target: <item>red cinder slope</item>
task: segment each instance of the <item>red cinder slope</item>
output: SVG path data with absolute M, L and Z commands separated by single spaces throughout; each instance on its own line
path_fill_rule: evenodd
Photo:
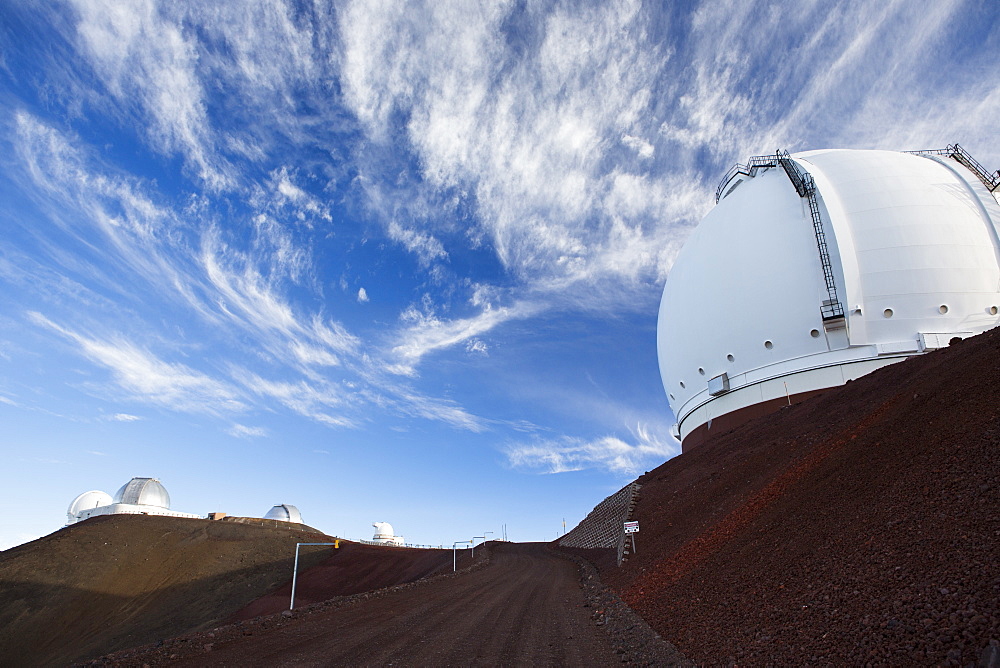
M 845 386 L 722 435 L 640 477 L 641 495 L 632 518 L 640 521 L 637 551 L 621 569 L 604 567 L 603 577 L 660 633 L 694 661 L 763 664 L 968 664 L 991 652 L 990 641 L 1000 638 L 1000 345 L 998 329 L 934 353 L 888 367 Z

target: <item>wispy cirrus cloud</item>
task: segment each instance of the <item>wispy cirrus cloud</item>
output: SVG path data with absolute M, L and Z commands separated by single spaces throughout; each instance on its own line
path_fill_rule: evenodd
M 63 230 L 86 249 L 111 246 L 115 254 L 101 253 L 100 261 L 117 260 L 119 269 L 141 280 L 144 285 L 215 326 L 227 320 L 264 338 L 271 353 L 291 363 L 330 365 L 341 355 L 355 352 L 359 340 L 336 321 L 297 312 L 282 292 L 289 285 L 310 282 L 313 262 L 306 243 L 297 241 L 288 227 L 273 216 L 278 210 L 262 189 L 255 196 L 260 212 L 251 218 L 248 247 L 236 247 L 225 242 L 217 226 L 203 223 L 200 212 L 179 212 L 153 201 L 140 180 L 108 174 L 70 138 L 21 111 L 16 117 L 20 155 L 34 184 L 84 214 L 81 220 L 63 221 Z M 53 246 L 51 254 L 72 264 L 68 269 L 115 292 L 129 291 L 132 281 L 122 283 L 119 276 L 82 252 L 71 257 Z M 292 189 L 287 170 L 277 180 L 269 179 L 273 193 L 282 187 Z M 148 299 L 144 291 L 137 291 L 136 302 Z M 303 210 L 316 209 L 308 200 Z
M 268 401 L 276 401 L 298 414 L 323 424 L 336 427 L 357 427 L 360 421 L 349 415 L 350 409 L 347 404 L 348 392 L 330 382 L 320 379 L 316 380 L 304 379 L 285 381 L 270 380 L 244 368 L 233 367 L 230 374 L 249 392 Z
M 948 143 L 958 138 L 998 155 L 983 131 L 983 113 L 996 112 L 996 81 L 978 74 L 975 67 L 942 67 L 942 61 L 951 59 L 955 42 L 973 44 L 988 51 L 1000 44 L 1000 36 L 971 17 L 980 13 L 970 2 L 873 2 L 851 1 L 833 7 L 804 3 L 779 9 L 744 3 L 702 3 L 693 14 L 688 42 L 690 51 L 681 58 L 690 70 L 677 78 L 676 101 L 661 125 L 661 135 L 686 151 L 707 151 L 721 169 L 749 155 L 784 148 L 795 150 L 830 147 L 871 147 L 901 150 Z M 758 37 L 765 33 L 771 35 L 765 42 Z
M 223 381 L 216 379 L 182 364 L 164 362 L 152 354 L 121 338 L 102 340 L 89 337 L 69 330 L 56 324 L 40 313 L 30 312 L 27 317 L 35 324 L 55 332 L 78 345 L 82 354 L 92 361 L 109 370 L 119 388 L 130 398 L 177 411 L 218 415 L 243 411 L 248 407 L 234 387 Z
M 608 4 L 502 2 L 485 6 L 448 0 L 382 4 L 351 0 L 327 6 L 278 0 L 257 4 L 138 2 L 124 8 L 109 0 L 72 0 L 31 8 L 66 44 L 32 53 L 48 60 L 41 96 L 1 122 L 14 149 L 10 177 L 53 223 L 20 223 L 30 251 L 0 252 L 0 278 L 40 298 L 38 323 L 59 334 L 111 377 L 123 396 L 191 412 L 206 404 L 228 425 L 234 412 L 284 410 L 334 427 L 361 428 L 373 409 L 472 431 L 498 427 L 459 403 L 425 394 L 422 383 L 435 375 L 427 361 L 448 355 L 486 366 L 514 325 L 574 311 L 614 318 L 654 310 L 656 297 L 684 237 L 711 205 L 716 178 L 733 162 L 754 153 L 835 145 L 919 148 L 961 139 L 987 164 L 1000 162 L 992 123 L 1000 111 L 1000 87 L 975 59 L 1000 48 L 1000 36 L 973 3 L 917 0 L 776 6 L 738 2 L 697 2 L 680 10 L 632 1 Z M 518 457 L 527 468 L 623 467 L 671 443 L 634 435 L 525 442 Z M 609 418 L 597 403 L 552 392 L 547 399 L 612 425 L 635 420 Z M 106 126 L 119 130 L 105 145 L 87 143 Z M 323 292 L 343 279 L 340 300 Z M 178 341 L 168 354 L 162 347 L 147 341 Z
M 414 375 L 421 359 L 429 353 L 466 343 L 508 321 L 528 318 L 542 310 L 541 304 L 522 302 L 509 307 L 494 307 L 490 304 L 484 304 L 478 314 L 467 318 L 441 319 L 436 314 L 430 299 L 426 297 L 419 305 L 413 304 L 404 311 L 401 318 L 404 327 L 397 332 L 390 352 L 391 358 L 396 363 L 387 368 L 392 372 L 407 375 Z M 483 352 L 485 344 L 480 341 L 477 348 L 469 352 Z
M 230 435 L 237 438 L 256 438 L 265 437 L 269 435 L 268 429 L 261 427 L 252 427 L 237 423 L 232 425 L 226 432 Z
M 147 194 L 141 179 L 101 169 L 92 155 L 75 138 L 48 125 L 23 110 L 14 114 L 14 147 L 30 183 L 23 183 L 25 192 L 44 192 L 52 219 L 60 233 L 73 240 L 71 248 L 36 232 L 38 240 L 64 272 L 81 277 L 113 294 L 126 291 L 109 269 L 127 272 L 146 286 L 183 303 L 197 306 L 199 302 L 197 282 L 192 275 L 194 270 L 184 249 L 185 225 L 170 208 L 157 203 Z
M 287 290 L 309 271 L 312 264 L 305 252 L 288 239 L 287 233 L 276 229 L 276 224 L 269 223 L 263 226 L 265 240 L 255 236 L 252 241 L 254 248 L 249 251 L 235 248 L 226 243 L 216 228 L 209 229 L 203 236 L 199 260 L 216 298 L 216 307 L 222 318 L 237 326 L 250 332 L 278 359 L 287 364 L 297 365 L 307 370 L 317 367 L 339 366 L 345 357 L 356 357 L 361 354 L 362 342 L 339 322 L 316 313 L 303 313 L 293 305 L 286 295 Z
M 416 391 L 408 390 L 400 385 L 393 388 L 394 398 L 391 405 L 395 411 L 405 416 L 441 422 L 449 425 L 457 429 L 479 433 L 486 431 L 490 426 L 489 421 L 469 412 L 458 403 L 452 400 L 430 397 Z
M 428 188 L 465 192 L 476 202 L 480 229 L 507 268 L 529 280 L 553 275 L 584 280 L 609 272 L 631 277 L 654 271 L 658 254 L 649 251 L 657 239 L 647 239 L 650 205 L 657 195 L 643 194 L 643 217 L 615 217 L 630 229 L 628 235 L 606 228 L 615 221 L 602 215 L 605 199 L 614 192 L 613 182 L 623 174 L 644 175 L 656 194 L 659 175 L 634 170 L 629 163 L 651 157 L 656 128 L 643 127 L 644 114 L 650 110 L 657 77 L 669 55 L 642 27 L 645 16 L 637 2 L 589 8 L 579 12 L 562 7 L 528 11 L 518 26 L 505 25 L 512 6 L 500 5 L 485 9 L 459 3 L 432 3 L 420 8 L 352 3 L 341 12 L 345 100 L 374 139 L 390 139 L 394 113 L 407 113 L 406 135 L 420 161 L 422 179 Z M 603 252 L 621 253 L 623 240 L 642 238 L 647 248 L 636 255 L 640 262 L 601 262 Z
M 944 128 L 967 129 L 981 139 L 984 114 L 996 111 L 996 81 L 964 71 L 952 82 L 938 74 L 934 51 L 971 32 L 957 23 L 967 3 L 845 2 L 833 7 L 805 3 L 780 9 L 735 2 L 702 3 L 680 23 L 636 2 L 591 6 L 565 5 L 476 7 L 461 3 L 382 5 L 347 3 L 339 16 L 343 38 L 341 74 L 346 102 L 375 142 L 399 142 L 394 130 L 403 132 L 420 167 L 419 182 L 424 189 L 466 197 L 478 214 L 475 224 L 507 268 L 528 282 L 549 278 L 556 289 L 599 280 L 662 280 L 672 261 L 677 239 L 709 208 L 711 187 L 728 165 L 753 153 L 845 143 L 905 148 L 922 135 L 940 136 L 939 120 L 954 116 Z M 384 199 L 410 192 L 394 184 L 379 191 L 380 210 L 395 210 Z
M 100 264 L 80 264 L 86 253 L 72 257 L 80 281 L 116 292 L 132 292 L 135 303 L 148 302 L 151 293 L 200 318 L 218 337 L 244 339 L 255 353 L 266 353 L 273 367 L 270 371 L 290 380 L 266 381 L 267 373 L 242 371 L 234 375 L 235 385 L 184 364 L 161 359 L 112 332 L 81 334 L 90 324 L 62 325 L 36 313 L 33 320 L 75 342 L 84 356 L 111 370 L 118 385 L 128 397 L 184 411 L 223 412 L 246 409 L 253 399 L 273 400 L 300 415 L 333 427 L 357 428 L 362 422 L 358 408 L 344 409 L 342 378 L 379 388 L 356 395 L 363 402 L 370 400 L 403 415 L 445 422 L 463 429 L 481 430 L 483 423 L 456 404 L 425 397 L 410 387 L 391 382 L 383 375 L 400 364 L 396 354 L 387 354 L 391 362 L 381 361 L 379 352 L 366 353 L 364 342 L 338 322 L 319 313 L 304 311 L 287 296 L 290 287 L 314 288 L 313 260 L 305 242 L 296 239 L 294 230 L 277 219 L 286 199 L 296 201 L 316 221 L 324 218 L 294 184 L 292 172 L 284 170 L 267 178 L 275 197 L 260 188 L 253 197 L 259 213 L 250 219 L 249 233 L 238 246 L 229 242 L 218 225 L 208 224 L 195 231 L 203 212 L 177 211 L 155 204 L 141 181 L 110 176 L 70 138 L 24 113 L 18 116 L 21 155 L 35 184 L 70 203 L 84 217 L 64 224 L 63 230 L 86 248 L 112 245 L 120 263 L 118 271 L 140 280 L 147 289 L 136 289 L 136 280 L 123 281 Z M 419 343 L 408 348 L 403 360 L 409 373 L 422 355 L 419 345 L 431 350 L 451 346 L 463 337 L 452 332 L 444 343 L 432 332 L 431 320 L 423 319 Z M 92 290 L 39 266 L 32 268 L 35 279 L 50 280 L 47 294 L 65 293 L 67 303 L 78 302 Z M 120 307 L 103 302 L 95 292 L 97 310 Z M 144 323 L 130 312 L 131 327 L 141 329 Z M 60 317 L 91 322 L 81 312 Z M 20 271 L 10 270 L 12 278 L 24 274 Z M 336 367 L 339 377 L 328 375 Z
M 75 2 L 79 19 L 76 30 L 81 49 L 121 109 L 128 114 L 134 114 L 147 129 L 147 138 L 155 148 L 167 155 L 180 154 L 197 177 L 214 189 L 228 188 L 233 184 L 232 167 L 217 151 L 208 114 L 205 89 L 199 74 L 199 45 L 181 23 L 166 15 L 165 8 L 151 0 L 146 0 L 130 6 L 131 11 L 125 11 L 113 1 Z
M 702 3 L 681 23 L 637 2 L 585 7 L 552 5 L 524 8 L 501 4 L 485 9 L 457 2 L 387 6 L 347 2 L 338 15 L 342 39 L 340 73 L 345 101 L 373 142 L 398 145 L 402 133 L 419 171 L 392 161 L 371 164 L 365 192 L 390 232 L 428 265 L 463 239 L 450 237 L 447 226 L 424 214 L 398 219 L 416 188 L 426 201 L 452 197 L 474 208 L 476 215 L 465 240 L 486 240 L 506 269 L 520 281 L 511 298 L 531 297 L 539 312 L 566 305 L 610 311 L 650 306 L 688 231 L 711 206 L 714 181 L 730 164 L 754 153 L 828 145 L 910 148 L 964 128 L 981 140 L 986 118 L 1000 110 L 1000 86 L 990 79 L 964 74 L 952 83 L 937 75 L 933 50 L 964 33 L 956 23 L 963 3 L 885 3 L 847 2 L 833 8 L 806 3 L 778 10 L 745 3 Z M 500 310 L 471 317 L 414 319 L 408 308 L 392 352 L 407 372 L 427 353 L 462 344 L 506 321 Z M 412 242 L 432 238 L 434 249 Z
M 585 439 L 566 436 L 549 439 L 538 439 L 508 446 L 505 451 L 509 464 L 514 467 L 544 473 L 560 473 L 591 468 L 601 468 L 623 475 L 635 475 L 648 466 L 657 464 L 680 453 L 680 444 L 672 438 L 662 438 L 641 425 L 633 429 L 631 443 L 616 436 L 607 436 L 595 439 Z
M 124 413 L 117 413 L 107 418 L 113 421 L 124 422 L 131 422 L 140 421 L 144 419 L 142 417 L 130 414 Z

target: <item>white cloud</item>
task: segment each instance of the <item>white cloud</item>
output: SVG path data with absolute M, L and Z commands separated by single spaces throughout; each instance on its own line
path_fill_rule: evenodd
M 488 356 L 488 347 L 486 343 L 480 339 L 471 339 L 466 342 L 466 351 L 470 353 Z
M 447 0 L 391 4 L 350 1 L 300 12 L 290 3 L 171 3 L 142 0 L 125 8 L 110 0 L 79 0 L 75 16 L 48 23 L 69 26 L 82 72 L 100 77 L 90 89 L 83 76 L 51 83 L 76 105 L 60 118 L 86 117 L 85 108 L 100 108 L 109 123 L 132 128 L 166 161 L 178 157 L 206 191 L 180 206 L 159 193 L 157 183 L 125 175 L 99 160 L 121 148 L 81 150 L 82 140 L 15 110 L 12 141 L 19 163 L 10 172 L 53 218 L 57 230 L 28 230 L 54 265 L 39 293 L 118 304 L 101 315 L 114 321 L 131 306 L 161 297 L 199 317 L 219 343 L 240 348 L 221 363 L 246 365 L 248 352 L 268 368 L 226 383 L 188 362 L 171 362 L 134 343 L 155 337 L 94 332 L 87 319 L 40 306 L 86 357 L 108 368 L 127 395 L 189 411 L 200 402 L 221 413 L 245 408 L 249 393 L 329 425 L 358 426 L 361 404 L 480 430 L 487 423 L 456 404 L 423 396 L 397 377 L 415 377 L 427 356 L 450 349 L 485 356 L 487 333 L 556 309 L 589 309 L 613 314 L 651 306 L 685 236 L 710 205 L 715 181 L 730 163 L 755 153 L 837 144 L 919 148 L 965 139 L 987 165 L 1000 160 L 991 122 L 1000 114 L 1000 85 L 973 66 L 936 69 L 944 46 L 952 41 L 963 6 L 958 2 L 804 3 L 775 8 L 740 2 L 703 2 L 682 22 L 635 1 L 591 5 L 501 2 L 487 5 Z M 376 339 L 342 324 L 314 253 L 344 240 L 333 194 L 360 198 L 385 239 L 412 254 L 424 274 L 417 278 L 442 306 L 415 305 Z M 592 439 L 537 445 L 561 467 L 588 461 Z M 470 248 L 497 256 L 501 277 L 459 276 Z M 129 332 L 161 326 L 129 312 Z M 368 302 L 367 288 L 350 295 L 344 278 L 342 301 Z M 189 330 L 160 335 L 194 342 L 203 331 Z M 604 448 L 638 447 L 611 436 Z M 990 32 L 979 49 L 988 53 L 998 39 Z M 50 231 L 79 242 L 71 248 Z
M 488 426 L 485 420 L 468 412 L 454 401 L 433 398 L 401 388 L 395 388 L 396 401 L 391 402 L 391 406 L 397 411 L 403 415 L 442 422 L 456 428 L 477 433 L 486 431 Z
M 672 438 L 663 439 L 649 432 L 646 428 L 639 426 L 633 432 L 633 444 L 612 435 L 592 440 L 566 436 L 552 439 L 537 439 L 527 443 L 516 444 L 507 448 L 506 453 L 509 462 L 513 467 L 539 471 L 543 473 L 560 473 L 591 468 L 601 468 L 616 474 L 634 476 L 645 468 L 657 465 L 680 453 L 680 444 Z
M 232 425 L 227 431 L 228 434 L 237 438 L 252 438 L 265 437 L 269 435 L 268 430 L 262 427 L 251 427 L 236 423 Z
M 117 384 L 129 399 L 147 402 L 183 412 L 218 414 L 245 410 L 246 406 L 233 387 L 182 364 L 165 362 L 129 342 L 119 338 L 104 340 L 89 338 L 61 327 L 36 311 L 28 314 L 30 321 L 56 332 L 77 344 L 82 354 L 92 361 L 110 370 Z
M 113 415 L 108 418 L 113 421 L 126 422 L 139 421 L 144 419 L 142 417 L 125 413 L 117 413 Z
M 656 81 L 669 54 L 649 39 L 638 3 L 619 3 L 580 10 L 579 6 L 528 8 L 524 22 L 533 26 L 516 58 L 502 38 L 502 25 L 513 5 L 497 5 L 488 9 L 463 3 L 436 2 L 421 8 L 353 2 L 342 12 L 343 56 L 342 78 L 347 102 L 375 141 L 388 140 L 394 112 L 404 110 L 410 118 L 405 132 L 420 162 L 421 176 L 429 188 L 472 193 L 478 206 L 478 225 L 506 266 L 526 281 L 557 278 L 551 285 L 563 292 L 576 281 L 592 282 L 603 276 L 632 278 L 661 275 L 663 257 L 656 250 L 664 235 L 649 230 L 672 225 L 668 220 L 654 219 L 662 205 L 650 207 L 663 190 L 660 176 L 633 169 L 620 159 L 623 149 L 645 162 L 655 154 L 655 145 L 640 137 L 656 137 L 656 126 L 647 122 Z M 602 212 L 616 174 L 609 167 L 612 163 L 632 174 L 642 175 L 651 186 L 637 195 L 645 204 L 632 207 L 646 215 L 617 219 L 644 248 L 631 254 L 632 262 L 604 261 L 604 254 L 620 255 Z M 389 234 L 400 239 L 405 231 L 414 247 L 420 234 L 395 220 L 389 223 Z M 434 245 L 429 251 L 441 258 L 446 251 Z M 377 197 L 392 197 L 385 189 Z
M 278 381 L 268 380 L 248 370 L 233 367 L 232 372 L 234 377 L 246 390 L 266 399 L 277 401 L 294 412 L 300 415 L 332 427 L 358 427 L 358 421 L 346 414 L 346 396 L 343 390 L 322 380 L 311 381 L 304 379 L 293 381 Z
M 522 287 L 562 294 L 601 285 L 601 307 L 650 302 L 646 284 L 662 282 L 686 233 L 710 207 L 714 182 L 731 163 L 779 148 L 871 145 L 904 149 L 944 143 L 959 134 L 990 146 L 991 119 L 1000 109 L 1000 85 L 974 68 L 959 68 L 949 81 L 939 70 L 940 54 L 963 33 L 955 24 L 963 3 L 843 2 L 834 7 L 810 2 L 778 9 L 737 2 L 705 2 L 678 24 L 635 1 L 595 5 L 493 5 L 487 9 L 459 1 L 382 5 L 360 2 L 346 3 L 339 17 L 343 40 L 340 75 L 346 102 L 375 144 L 409 147 L 420 172 L 409 177 L 410 162 L 388 162 L 366 190 L 394 238 L 405 236 L 426 265 L 430 258 L 416 240 L 434 239 L 432 254 L 448 254 L 446 227 L 431 215 L 400 219 L 396 214 L 419 187 L 427 200 L 456 197 L 477 209 L 467 239 L 485 239 Z
M 291 349 L 297 361 L 307 368 L 340 366 L 341 362 L 340 358 L 328 349 L 324 347 L 306 344 L 298 341 L 291 342 Z
M 649 142 L 641 138 L 626 134 L 622 136 L 622 142 L 631 149 L 636 152 L 639 157 L 648 159 L 653 157 L 655 150 L 653 145 Z
M 494 308 L 488 306 L 475 316 L 450 320 L 440 320 L 426 303 L 421 310 L 412 304 L 400 317 L 407 326 L 399 331 L 391 348 L 391 356 L 397 362 L 393 369 L 398 373 L 412 375 L 422 358 L 429 353 L 463 343 L 492 329 L 510 320 L 528 318 L 541 310 L 538 304 L 523 302 L 508 307 Z
M 299 314 L 284 295 L 285 280 L 293 277 L 293 262 L 284 259 L 295 254 L 275 252 L 272 244 L 261 252 L 267 259 L 258 259 L 249 253 L 231 247 L 224 243 L 218 230 L 211 230 L 204 235 L 200 260 L 208 279 L 218 294 L 218 309 L 229 321 L 254 333 L 262 344 L 279 359 L 307 367 L 316 366 L 324 367 L 340 365 L 342 356 L 359 354 L 360 340 L 336 321 L 327 320 L 316 314 L 311 316 Z
M 400 243 L 409 251 L 415 254 L 423 266 L 430 266 L 434 261 L 447 258 L 447 254 L 441 242 L 432 236 L 409 228 L 405 228 L 395 221 L 390 221 L 387 231 L 389 238 Z
M 112 295 L 128 292 L 129 288 L 113 278 L 114 270 L 130 272 L 142 286 L 205 313 L 199 298 L 199 280 L 192 275 L 191 257 L 184 245 L 185 225 L 170 209 L 158 204 L 150 197 L 141 181 L 102 168 L 87 151 L 80 148 L 76 139 L 42 123 L 36 118 L 22 111 L 15 114 L 15 147 L 24 175 L 32 180 L 21 185 L 28 191 L 42 191 L 59 233 L 71 236 L 82 252 L 72 253 L 58 243 L 64 239 L 48 234 L 39 236 L 39 243 L 58 264 L 63 275 L 48 280 L 54 289 L 66 289 L 56 282 L 69 282 L 65 275 L 82 274 L 94 284 Z M 95 257 L 95 248 L 100 248 L 99 257 Z
M 230 166 L 215 150 L 212 127 L 208 119 L 205 89 L 198 74 L 199 46 L 192 31 L 185 29 L 182 21 L 172 17 L 152 0 L 141 0 L 126 8 L 113 1 L 75 2 L 79 20 L 76 27 L 82 52 L 121 107 L 136 114 L 144 123 L 150 144 L 167 155 L 181 153 L 190 169 L 211 188 L 225 188 L 231 186 Z

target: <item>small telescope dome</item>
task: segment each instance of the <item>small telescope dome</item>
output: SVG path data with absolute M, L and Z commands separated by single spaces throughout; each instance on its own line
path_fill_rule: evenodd
M 107 506 L 113 503 L 112 497 L 103 491 L 93 490 L 82 493 L 77 496 L 70 505 L 67 512 L 67 523 L 70 524 L 75 522 L 79 518 L 79 514 L 83 511 L 95 508 Z
M 284 504 L 275 505 L 263 518 L 287 522 L 298 523 L 302 523 L 301 513 L 294 505 Z
M 394 538 L 394 530 L 390 523 L 384 522 L 376 522 L 372 525 L 376 530 L 373 540 L 385 540 Z
M 145 478 L 135 477 L 119 489 L 112 502 L 124 504 L 153 506 L 169 510 L 170 504 L 170 497 L 166 490 L 159 480 L 154 478 Z

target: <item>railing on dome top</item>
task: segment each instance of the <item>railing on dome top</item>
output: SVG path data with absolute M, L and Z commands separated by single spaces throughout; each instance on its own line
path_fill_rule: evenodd
M 777 166 L 776 158 L 777 154 L 773 155 L 751 156 L 746 164 L 736 164 L 728 170 L 717 188 L 716 195 L 716 204 L 721 200 L 725 188 L 736 175 L 741 174 L 753 177 L 760 168 L 768 168 Z
M 844 318 L 844 310 L 837 293 L 835 280 L 816 195 L 815 183 L 811 175 L 801 170 L 786 151 L 778 150 L 773 155 L 751 156 L 746 164 L 736 164 L 727 173 L 716 190 L 716 203 L 720 201 L 727 186 L 737 174 L 743 174 L 751 177 L 755 176 L 758 170 L 781 166 L 790 180 L 799 196 L 808 202 L 822 268 L 828 298 L 821 303 L 821 317 L 826 322 Z
M 906 152 L 917 155 L 943 155 L 952 158 L 972 171 L 991 192 L 995 192 L 1000 186 L 1000 169 L 991 174 L 963 148 L 957 142 L 942 149 L 937 149 L 913 151 Z
M 389 543 L 378 541 L 373 541 L 361 539 L 355 541 L 361 544 L 385 547 L 409 548 L 430 549 L 452 549 L 442 545 L 434 545 L 412 544 L 408 543 L 401 545 L 393 543 Z

